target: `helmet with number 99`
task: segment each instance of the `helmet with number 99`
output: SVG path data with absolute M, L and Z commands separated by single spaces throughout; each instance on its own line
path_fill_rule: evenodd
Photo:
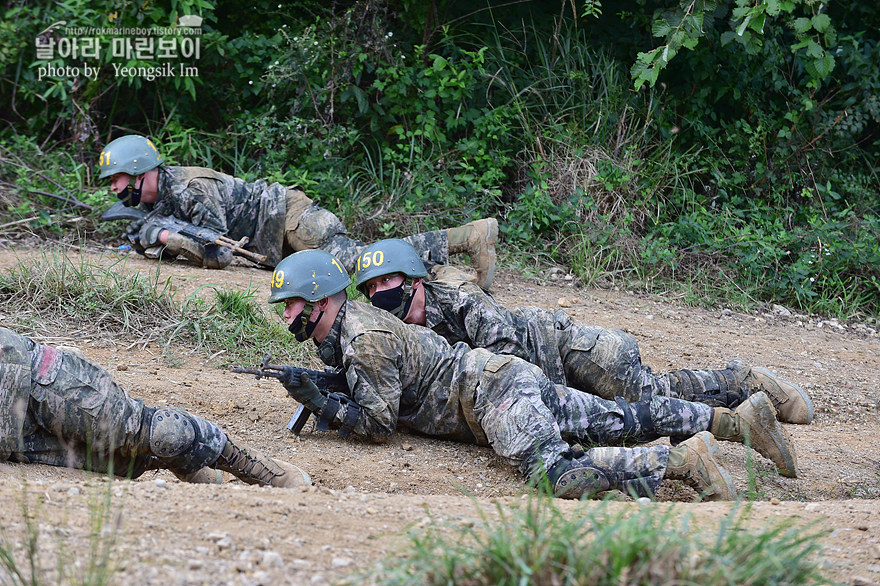
M 350 284 L 351 280 L 341 263 L 335 256 L 322 250 L 303 250 L 284 258 L 273 271 L 269 303 L 277 303 L 293 298 L 301 298 L 311 303 L 328 297 L 345 289 Z
M 372 244 L 364 249 L 359 256 L 356 263 L 355 283 L 358 290 L 367 297 L 366 283 L 375 277 L 399 273 L 411 278 L 419 278 L 427 276 L 427 271 L 415 248 L 405 241 L 398 239 L 385 239 Z

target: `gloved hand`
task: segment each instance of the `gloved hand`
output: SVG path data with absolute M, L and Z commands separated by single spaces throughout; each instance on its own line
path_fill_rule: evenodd
M 158 223 L 148 222 L 142 226 L 139 232 L 139 239 L 141 244 L 144 248 L 148 248 L 161 245 L 159 238 L 161 232 L 166 229 Z
M 139 239 L 139 233 L 142 228 L 144 223 L 144 219 L 140 219 L 132 222 L 128 225 L 125 231 L 125 236 L 129 238 L 129 240 L 135 239 Z
M 229 249 L 218 245 L 210 244 L 204 247 L 205 251 L 203 263 L 203 266 L 210 269 L 222 269 L 229 265 L 233 259 L 233 254 Z
M 284 385 L 290 396 L 302 404 L 307 408 L 314 413 L 319 413 L 326 403 L 327 399 L 320 391 L 318 387 L 311 380 L 307 373 L 302 373 L 299 378 L 299 383 L 297 386 L 295 378 Z

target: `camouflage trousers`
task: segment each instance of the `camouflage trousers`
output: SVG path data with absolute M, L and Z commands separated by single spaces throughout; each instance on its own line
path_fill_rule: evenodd
M 117 475 L 136 477 L 150 466 L 168 468 L 174 472 L 189 473 L 216 462 L 226 441 L 226 436 L 216 425 L 176 408 L 161 408 L 162 412 L 188 419 L 192 426 L 175 426 L 161 434 L 161 445 L 157 436 L 158 423 L 161 419 L 154 416 L 157 409 L 145 407 L 143 401 L 131 398 L 127 392 L 113 380 L 107 371 L 78 355 L 28 341 L 33 347 L 34 365 L 31 389 L 23 419 L 19 442 L 8 458 L 13 461 L 44 464 L 105 472 L 112 470 Z M 173 454 L 158 454 L 156 447 L 170 445 L 177 447 Z
M 307 249 L 320 249 L 330 253 L 337 257 L 349 273 L 354 273 L 358 256 L 366 244 L 347 236 L 347 230 L 335 214 L 319 206 L 312 205 L 298 218 L 288 218 L 286 229 L 286 242 L 295 251 Z M 408 236 L 402 239 L 412 245 L 423 259 L 437 264 L 447 264 L 449 260 L 448 239 L 446 230 L 437 230 Z
M 708 406 L 666 397 L 653 397 L 650 401 L 630 404 L 623 401 L 611 401 L 550 382 L 537 367 L 513 356 L 500 368 L 484 370 L 476 390 L 473 414 L 494 450 L 529 478 L 550 467 L 568 453 L 573 442 L 597 445 L 619 444 L 625 441 L 644 442 L 664 436 L 689 436 L 708 429 L 712 411 Z M 668 456 L 668 446 L 627 448 L 621 447 L 597 447 L 587 450 L 586 457 L 612 472 L 614 478 L 621 482 L 648 477 L 662 478 Z
M 616 397 L 622 397 L 630 402 L 650 400 L 654 396 L 678 397 L 691 398 L 681 388 L 676 379 L 668 374 L 655 375 L 649 367 L 642 364 L 637 340 L 632 335 L 620 330 L 578 325 L 571 322 L 567 328 L 556 333 L 565 373 L 566 381 L 557 381 L 588 393 L 612 400 Z M 717 379 L 712 370 L 691 370 L 692 374 L 698 378 L 706 389 L 717 388 Z
M 142 401 L 131 398 L 126 391 L 116 384 L 105 370 L 75 354 L 34 344 L 37 355 L 42 357 L 43 368 L 35 371 L 30 399 L 25 417 L 18 449 L 9 458 L 15 461 L 106 471 L 113 464 L 115 473 L 126 474 L 128 468 L 135 465 L 134 458 L 145 451 L 143 447 L 146 442 L 141 433 L 144 406 Z M 47 367 L 52 360 L 56 363 Z

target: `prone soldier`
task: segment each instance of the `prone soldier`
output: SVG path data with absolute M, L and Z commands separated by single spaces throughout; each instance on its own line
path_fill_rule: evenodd
M 609 401 L 551 382 L 537 367 L 515 356 L 494 354 L 485 349 L 472 349 L 462 342 L 452 345 L 428 328 L 406 324 L 385 311 L 347 298 L 346 288 L 351 280 L 338 259 L 321 250 L 295 252 L 278 264 L 272 278 L 270 303 L 285 302 L 283 317 L 297 341 L 315 340 L 318 356 L 330 367 L 344 367 L 352 402 L 344 404 L 319 390 L 306 375 L 285 387 L 292 396 L 345 437 L 351 435 L 382 442 L 400 427 L 438 438 L 490 446 L 529 479 L 539 481 L 545 473 L 557 497 L 576 498 L 611 489 L 651 496 L 664 478 L 683 480 L 708 499 L 732 499 L 736 488 L 717 458 L 718 446 L 709 428 L 725 439 L 742 442 L 749 438 L 753 446 L 772 460 L 783 475 L 796 476 L 796 454 L 765 393 L 753 394 L 735 411 L 659 396 L 635 403 Z M 679 445 L 624 448 L 608 446 L 625 440 L 646 441 L 666 436 L 684 439 Z M 583 450 L 579 443 L 604 446 Z
M 227 471 L 246 483 L 280 487 L 293 487 L 311 483 L 309 475 L 293 464 L 267 457 L 232 439 L 216 424 L 174 406 L 146 407 L 142 400 L 133 398 L 113 380 L 107 371 L 74 353 L 39 343 L 5 328 L 0 328 L 0 460 L 104 471 L 112 470 L 116 475 L 136 477 L 151 469 L 168 469 L 182 480 L 190 482 L 216 482 L 221 476 L 215 471 Z
M 215 232 L 236 242 L 246 241 L 244 248 L 266 259 L 267 266 L 274 267 L 282 257 L 283 250 L 323 249 L 337 256 L 350 271 L 364 243 L 350 238 L 336 215 L 314 203 L 299 187 L 285 187 L 278 183 L 269 184 L 262 180 L 251 183 L 207 168 L 163 165 L 164 159 L 150 140 L 139 135 L 125 135 L 106 145 L 99 158 L 99 179 L 110 178 L 111 187 L 126 206 L 140 206 L 146 211 L 162 216 L 171 216 Z M 477 285 L 489 289 L 494 278 L 498 229 L 497 220 L 490 218 L 471 222 L 460 227 L 417 234 L 406 238 L 428 261 L 446 266 L 450 254 L 469 253 L 477 275 Z M 163 254 L 180 255 L 209 268 L 225 268 L 234 258 L 229 248 L 215 244 L 202 244 L 149 219 L 136 228 L 140 247 L 145 255 L 156 258 Z
M 633 336 L 620 330 L 578 325 L 563 310 L 551 311 L 530 307 L 509 310 L 473 284 L 423 280 L 428 272 L 411 245 L 398 239 L 387 239 L 371 244 L 362 251 L 356 264 L 356 286 L 375 306 L 390 312 L 407 323 L 428 327 L 451 343 L 462 341 L 472 347 L 486 348 L 494 353 L 514 355 L 538 366 L 551 381 L 611 400 L 621 396 L 629 402 L 646 400 L 655 395 L 674 397 L 715 406 L 736 407 L 752 394 L 763 391 L 771 398 L 781 422 L 809 424 L 813 417 L 813 405 L 808 395 L 798 385 L 778 378 L 766 369 L 750 366 L 740 359 L 731 360 L 723 370 L 680 370 L 658 375 L 642 364 L 637 341 Z

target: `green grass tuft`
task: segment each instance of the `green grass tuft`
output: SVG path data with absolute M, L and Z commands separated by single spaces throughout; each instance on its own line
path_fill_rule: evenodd
M 558 585 L 749 584 L 804 584 L 827 583 L 817 568 L 818 531 L 783 522 L 756 531 L 748 530 L 749 509 L 734 509 L 716 530 L 696 526 L 689 514 L 679 518 L 673 507 L 657 504 L 615 511 L 605 504 L 582 504 L 575 510 L 560 511 L 554 499 L 535 495 L 513 510 L 497 505 L 494 517 L 479 508 L 480 522 L 433 523 L 408 532 L 409 543 L 402 554 L 388 558 L 354 578 L 352 583 L 433 585 L 450 584 L 470 586 L 536 584 Z
M 258 363 L 264 353 L 271 353 L 276 361 L 298 364 L 314 360 L 306 344 L 295 343 L 278 316 L 258 304 L 255 290 L 237 291 L 205 286 L 181 300 L 171 279 L 160 280 L 157 273 L 149 277 L 127 269 L 118 262 L 105 267 L 85 259 L 68 257 L 55 249 L 25 260 L 0 275 L 0 314 L 4 315 L 4 324 L 24 334 L 50 339 L 65 332 L 98 337 L 125 338 L 130 346 L 160 343 L 167 362 L 172 365 L 179 364 L 181 348 L 197 349 L 216 358 L 221 365 Z

